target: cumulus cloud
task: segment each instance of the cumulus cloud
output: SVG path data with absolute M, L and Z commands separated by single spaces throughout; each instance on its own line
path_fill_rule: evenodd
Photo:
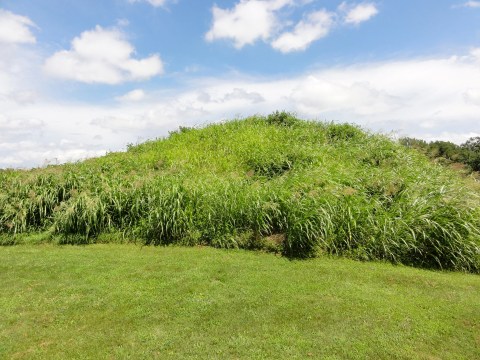
M 308 72 L 282 79 L 257 79 L 239 74 L 227 74 L 222 78 L 192 78 L 188 86 L 179 91 L 151 90 L 141 102 L 118 102 L 115 106 L 50 102 L 42 98 L 27 106 L 12 103 L 6 107 L 0 103 L 0 166 L 39 166 L 47 159 L 74 160 L 88 156 L 96 156 L 107 150 L 112 151 L 124 149 L 127 144 L 165 135 L 179 126 L 190 126 L 255 114 L 265 114 L 282 109 L 295 112 L 303 118 L 356 123 L 368 129 L 431 140 L 440 139 L 461 143 L 480 131 L 478 123 L 480 100 L 480 68 L 477 56 L 478 48 L 470 53 L 424 59 L 411 59 L 338 66 Z
M 374 3 L 349 4 L 344 1 L 338 8 L 336 12 L 332 12 L 322 9 L 303 14 L 303 19 L 295 23 L 292 18 L 292 14 L 285 11 L 288 6 L 301 8 L 313 1 L 307 0 L 240 0 L 232 9 L 223 9 L 214 4 L 212 9 L 213 19 L 210 30 L 206 33 L 205 38 L 208 42 L 219 40 L 225 40 L 232 41 L 235 47 L 239 49 L 247 45 L 251 45 L 261 40 L 269 44 L 275 49 L 283 53 L 305 50 L 314 42 L 328 35 L 331 30 L 335 25 L 350 24 L 359 24 L 370 19 L 379 12 Z M 338 20 L 343 16 L 343 23 Z
M 369 20 L 373 17 L 378 14 L 378 10 L 375 4 L 371 3 L 364 3 L 353 5 L 344 2 L 339 6 L 339 10 L 345 14 L 344 21 L 346 24 L 350 24 L 357 25 L 361 23 Z
M 52 143 L 46 144 L 34 141 L 22 141 L 14 143 L 0 143 L 0 153 L 8 153 L 8 155 L 0 158 L 0 167 L 10 167 L 21 168 L 27 166 L 43 166 L 53 164 L 57 164 L 75 161 L 103 155 L 106 153 L 106 149 L 96 150 L 88 150 L 84 148 L 85 144 L 61 141 L 57 143 Z
M 15 44 L 35 43 L 36 39 L 31 30 L 35 25 L 32 20 L 27 17 L 15 14 L 11 12 L 6 10 L 0 9 L 0 43 Z
M 38 75 L 42 60 L 36 49 L 29 46 L 20 46 L 17 44 L 0 44 L 0 114 L 6 115 L 8 110 L 19 106 L 28 107 L 38 101 L 41 97 L 42 92 L 37 88 L 40 81 Z
M 12 130 L 19 131 L 17 130 L 23 131 L 27 130 L 29 131 L 33 129 L 41 128 L 44 126 L 44 122 L 40 120 L 36 119 L 8 119 L 5 115 L 0 115 L 0 133 L 5 133 Z
M 267 41 L 273 34 L 279 25 L 276 12 L 288 5 L 293 5 L 293 0 L 242 0 L 233 7 L 233 9 L 223 9 L 214 4 L 212 11 L 213 15 L 213 22 L 211 27 L 205 36 L 205 39 L 210 42 L 215 40 L 224 39 L 232 40 L 236 48 L 241 48 L 246 45 L 250 45 L 261 39 Z
M 110 111 L 105 115 L 93 118 L 88 125 L 94 127 L 102 129 L 104 136 L 106 130 L 110 133 L 110 137 L 114 135 L 115 138 L 130 139 L 124 143 L 132 143 L 136 142 L 140 139 L 144 140 L 149 138 L 162 136 L 168 133 L 168 130 L 176 129 L 179 125 L 184 124 L 190 119 L 198 119 L 199 122 L 207 113 L 200 108 L 190 103 L 185 102 L 185 99 L 180 100 L 176 99 L 170 99 L 158 104 L 150 104 L 143 108 L 125 109 L 121 111 Z
M 203 104 L 207 104 L 218 103 L 216 104 L 225 103 L 239 102 L 244 105 L 253 104 L 257 104 L 265 101 L 265 99 L 260 93 L 253 91 L 248 91 L 242 88 L 237 87 L 229 91 L 223 89 L 217 93 L 209 93 L 205 91 L 202 91 L 197 95 L 196 100 Z
M 135 89 L 121 96 L 114 98 L 118 101 L 125 102 L 135 102 L 143 100 L 146 96 L 146 94 L 144 90 L 140 89 Z
M 13 101 L 21 105 L 32 104 L 36 102 L 38 98 L 38 95 L 35 91 L 31 90 L 22 90 L 18 91 L 15 91 L 8 94 L 8 98 Z
M 272 47 L 284 53 L 304 50 L 312 43 L 317 40 L 326 36 L 329 32 L 334 23 L 334 14 L 324 10 L 320 10 L 309 14 L 305 19 L 299 22 L 291 32 L 285 32 L 272 42 Z
M 480 88 L 475 88 L 473 89 L 469 89 L 464 93 L 464 97 L 466 102 L 472 104 L 479 106 L 480 106 Z
M 149 124 L 144 118 L 139 116 L 137 117 L 129 115 L 115 114 L 116 115 L 111 114 L 113 115 L 109 115 L 93 119 L 90 124 L 105 129 L 109 130 L 117 134 L 123 131 L 135 131 L 144 130 Z
M 133 81 L 144 80 L 163 73 L 163 62 L 157 54 L 141 59 L 132 58 L 135 49 L 125 38 L 124 34 L 117 29 L 104 29 L 97 25 L 93 30 L 86 31 L 72 41 L 70 50 L 64 50 L 57 52 L 46 60 L 44 67 L 47 73 L 55 77 L 87 83 L 94 83 L 117 84 L 127 81 Z
M 234 88 L 233 91 L 226 94 L 225 95 L 222 100 L 223 102 L 228 101 L 234 101 L 238 100 L 242 101 L 246 101 L 254 104 L 262 102 L 266 100 L 257 92 L 249 92 L 241 88 Z
M 348 83 L 344 83 L 335 79 L 327 79 L 314 75 L 310 75 L 299 83 L 292 93 L 292 99 L 296 101 L 302 112 L 311 114 L 322 113 L 340 113 L 345 111 L 350 112 L 356 117 L 363 116 L 384 114 L 393 111 L 401 105 L 402 101 L 384 90 L 380 90 L 367 81 Z

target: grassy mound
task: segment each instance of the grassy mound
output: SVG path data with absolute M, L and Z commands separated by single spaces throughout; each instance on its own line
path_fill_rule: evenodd
M 434 164 L 417 152 L 407 149 L 383 136 L 369 134 L 352 125 L 301 121 L 286 113 L 275 113 L 267 117 L 253 117 L 198 129 L 182 128 L 165 139 L 128 147 L 128 151 L 78 163 L 28 171 L 0 171 L 0 231 L 3 244 L 49 239 L 61 243 L 89 243 L 135 239 L 146 244 L 208 245 L 225 248 L 271 249 L 292 257 L 310 257 L 322 252 L 347 256 L 361 260 L 377 259 L 423 267 L 480 272 L 480 201 L 474 191 L 453 172 Z

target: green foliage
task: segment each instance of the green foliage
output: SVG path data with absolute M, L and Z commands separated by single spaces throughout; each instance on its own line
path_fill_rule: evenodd
M 268 124 L 280 126 L 293 126 L 299 122 L 299 120 L 292 114 L 288 112 L 284 111 L 278 112 L 280 111 L 275 111 L 275 112 L 267 116 L 266 121 Z
M 332 141 L 346 141 L 361 137 L 365 134 L 355 125 L 345 124 L 335 124 L 331 123 L 326 132 L 328 138 Z
M 463 154 L 464 162 L 467 164 L 475 171 L 480 171 L 480 137 L 472 137 L 468 141 L 461 146 L 464 151 L 464 156 Z
M 400 143 L 405 146 L 417 149 L 431 158 L 448 165 L 455 162 L 466 164 L 472 171 L 480 171 L 480 137 L 472 137 L 460 146 L 450 142 L 440 141 L 427 142 L 425 141 L 412 138 L 404 138 L 400 139 Z
M 207 247 L 154 247 L 108 244 L 96 244 L 82 247 L 34 246 L 0 247 L 0 359 L 160 359 L 164 360 L 189 359 L 407 359 L 411 360 L 444 359 L 478 360 L 480 325 L 480 283 L 478 275 L 434 272 L 381 263 L 363 263 L 325 256 L 307 261 L 286 261 L 279 256 L 235 250 L 221 251 Z M 253 234 L 239 231 L 235 236 L 236 242 L 248 241 Z M 279 233 L 265 240 L 273 244 L 283 239 Z
M 468 182 L 452 171 L 432 163 L 424 156 L 382 136 L 369 134 L 353 125 L 302 121 L 285 112 L 277 112 L 265 117 L 257 116 L 198 129 L 182 128 L 164 139 L 129 146 L 128 151 L 82 162 L 27 171 L 0 171 L 0 244 L 15 244 L 28 234 L 51 234 L 38 239 L 63 243 L 88 243 L 109 241 L 118 233 L 121 241 L 135 241 L 147 244 L 209 245 L 214 247 L 260 249 L 278 252 L 290 257 L 312 257 L 324 252 L 364 260 L 382 260 L 422 267 L 479 272 L 480 268 L 480 200 Z M 435 143 L 441 154 L 454 158 L 448 144 Z M 413 147 L 425 146 L 426 142 L 404 138 L 403 144 Z M 469 146 L 472 152 L 476 149 L 473 141 Z

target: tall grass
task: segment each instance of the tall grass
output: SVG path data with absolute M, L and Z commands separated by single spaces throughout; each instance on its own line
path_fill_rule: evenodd
M 266 117 L 257 116 L 198 129 L 183 128 L 164 139 L 129 147 L 128 151 L 78 163 L 24 171 L 0 170 L 0 242 L 7 244 L 23 241 L 25 234 L 45 233 L 54 241 L 65 243 L 93 243 L 105 234 L 113 233 L 148 244 L 208 245 L 226 248 L 269 248 L 293 257 L 311 257 L 323 252 L 365 260 L 383 260 L 415 266 L 480 272 L 480 200 L 468 182 L 447 169 L 431 163 L 422 155 L 399 145 L 383 136 L 370 134 L 352 125 L 301 121 L 290 114 L 277 112 Z

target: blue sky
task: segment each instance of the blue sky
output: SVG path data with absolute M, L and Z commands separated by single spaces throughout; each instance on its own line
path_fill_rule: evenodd
M 440 139 L 461 143 L 471 136 L 480 136 L 480 1 L 416 0 L 343 1 L 325 0 L 107 0 L 102 1 L 44 0 L 0 0 L 0 167 L 24 167 L 75 160 L 123 149 L 128 144 L 162 136 L 181 125 L 195 126 L 239 116 L 268 113 L 278 109 L 292 111 L 305 118 L 356 123 L 368 129 L 398 136 L 414 136 L 429 140 Z

